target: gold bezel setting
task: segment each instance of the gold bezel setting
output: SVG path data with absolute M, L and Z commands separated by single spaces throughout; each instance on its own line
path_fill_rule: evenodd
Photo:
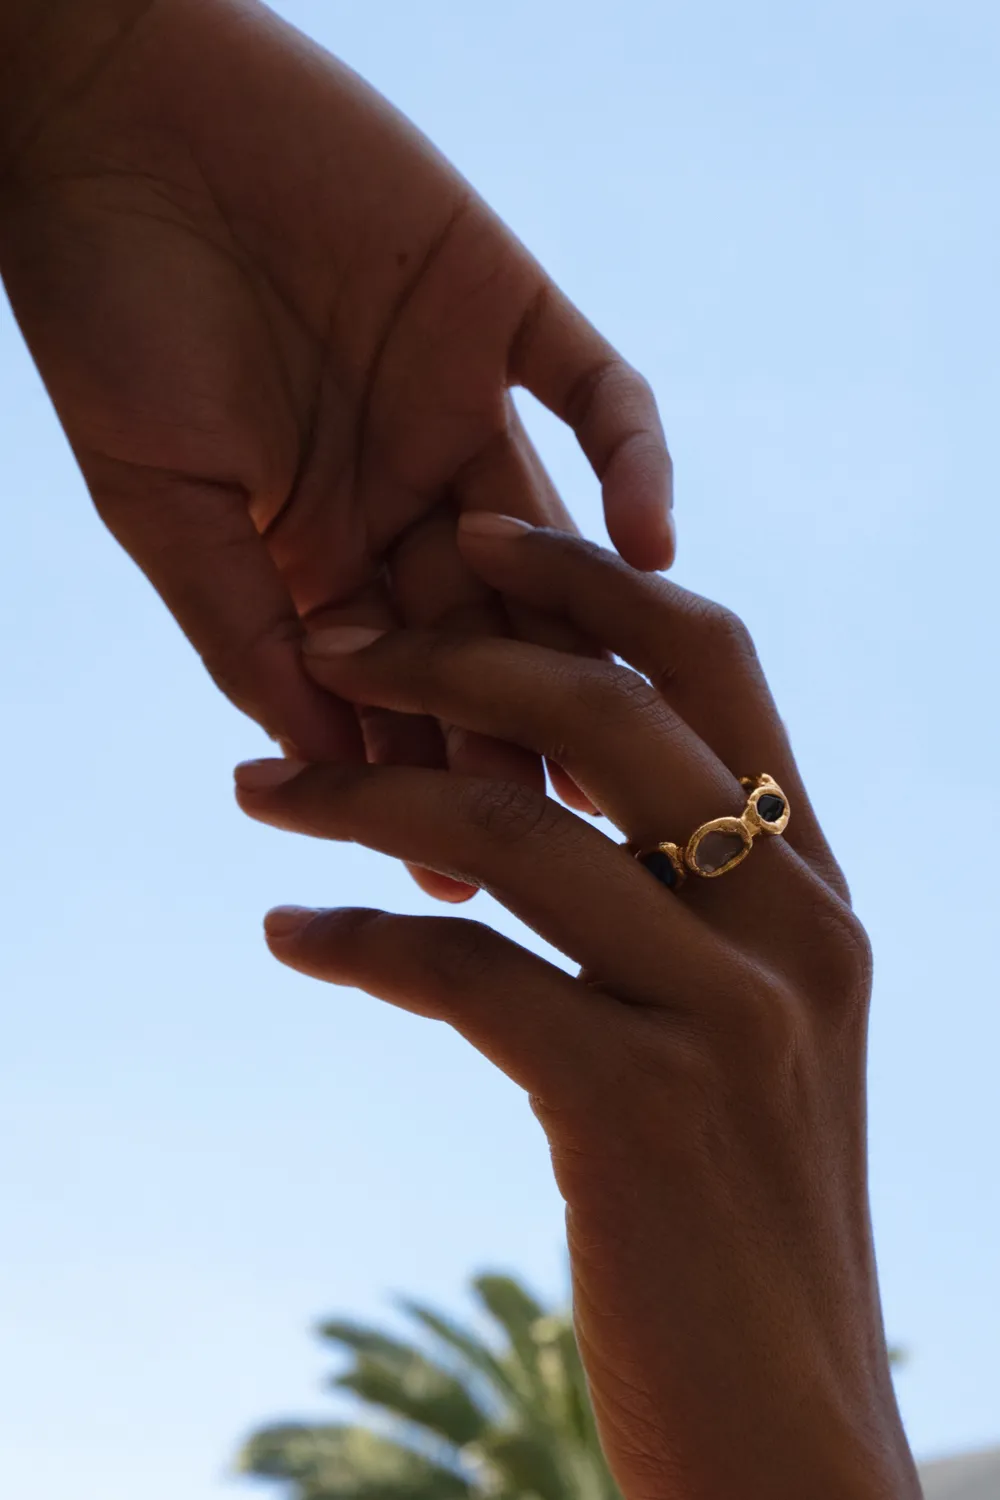
M 780 836 L 787 826 L 790 815 L 788 800 L 778 784 L 768 773 L 741 779 L 741 784 L 748 792 L 747 802 L 742 815 L 721 817 L 702 824 L 694 832 L 683 849 L 669 840 L 635 851 L 634 858 L 648 863 L 652 874 L 671 890 L 678 890 L 687 870 L 703 879 L 712 879 L 730 872 L 746 859 L 757 835 Z M 700 867 L 697 858 L 699 848 L 712 834 L 731 841 L 739 840 L 741 846 L 715 867 L 707 869 Z M 771 820 L 762 816 L 759 810 L 760 801 L 771 798 L 781 803 L 781 809 Z M 657 856 L 666 857 L 675 877 L 668 881 L 657 869 Z
M 664 841 L 658 844 L 635 851 L 634 857 L 646 865 L 652 875 L 669 889 L 675 891 L 683 884 L 687 876 L 687 870 L 684 860 L 684 854 L 677 844 L 671 841 Z M 664 857 L 673 871 L 673 880 L 666 880 L 657 869 L 657 856 Z
M 789 821 L 790 813 L 788 801 L 780 787 L 770 775 L 765 773 L 755 778 L 741 778 L 741 785 L 750 789 L 750 796 L 743 817 L 752 816 L 757 831 L 776 836 L 783 833 Z M 761 800 L 768 797 L 776 797 L 783 805 L 783 810 L 775 820 L 766 820 L 759 814 L 758 807 Z
M 710 879 L 728 873 L 743 861 L 750 852 L 756 828 L 756 818 L 752 829 L 749 825 L 745 814 L 740 817 L 728 816 L 712 820 L 700 826 L 691 837 L 684 851 L 685 862 L 689 870 L 703 878 Z M 722 863 L 709 869 L 703 868 L 697 861 L 697 851 L 704 841 L 713 835 L 740 840 L 742 846 Z

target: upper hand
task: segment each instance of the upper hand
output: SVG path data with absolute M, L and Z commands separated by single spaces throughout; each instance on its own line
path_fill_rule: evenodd
M 531 1094 L 566 1202 L 578 1333 L 606 1454 L 627 1500 L 915 1500 L 920 1492 L 895 1408 L 878 1305 L 865 1178 L 865 1042 L 870 980 L 868 945 L 810 804 L 745 629 L 730 614 L 663 581 L 634 574 L 611 556 L 555 533 L 466 533 L 462 550 L 480 575 L 511 598 L 564 611 L 584 633 L 631 664 L 584 660 L 523 643 L 423 632 L 389 634 L 371 644 L 318 636 L 310 659 L 316 680 L 362 704 L 437 715 L 557 758 L 633 847 L 686 839 L 704 820 L 741 813 L 747 798 L 737 774 L 770 772 L 792 808 L 785 837 L 761 837 L 733 872 L 669 891 L 623 847 L 545 797 L 514 784 L 417 770 L 252 764 L 238 773 L 240 803 L 250 815 L 284 828 L 363 843 L 480 884 L 583 969 L 578 979 L 478 924 L 359 911 L 277 911 L 267 925 L 274 955 L 304 973 L 365 989 L 408 1009 L 450 1022 Z
M 500 509 L 559 526 L 569 521 L 515 415 L 508 387 L 523 385 L 572 426 L 603 483 L 608 523 L 621 551 L 638 566 L 660 566 L 670 559 L 669 462 L 650 390 L 573 308 L 513 236 L 415 129 L 352 73 L 251 0 L 82 0 L 56 7 L 45 68 L 34 7 L 24 83 L 0 101 L 0 271 L 102 518 L 155 584 L 228 695 L 307 759 L 361 755 L 357 721 L 305 676 L 300 663 L 301 624 L 333 619 L 373 624 L 455 622 L 475 631 L 507 628 L 495 596 L 465 565 L 435 512 L 442 507 Z M 374 758 L 426 760 L 440 754 L 424 731 L 382 720 Z M 467 763 L 523 765 L 475 741 Z

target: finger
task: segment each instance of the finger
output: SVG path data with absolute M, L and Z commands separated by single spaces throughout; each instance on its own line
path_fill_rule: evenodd
M 645 678 L 620 665 L 582 660 L 520 642 L 400 631 L 361 646 L 330 632 L 311 640 L 308 662 L 318 681 L 349 698 L 399 710 L 440 714 L 479 732 L 493 734 L 531 747 L 561 764 L 631 843 L 645 849 L 668 838 L 683 847 L 703 822 L 742 814 L 748 796 L 735 776 L 675 712 Z M 775 909 L 803 910 L 802 881 L 819 883 L 819 872 L 810 872 L 783 839 L 763 839 L 749 864 L 724 883 L 696 880 L 685 894 L 686 903 L 708 918 L 717 929 L 767 951 Z M 742 838 L 733 831 L 713 836 L 718 863 L 742 849 Z
M 456 479 L 454 491 L 459 514 L 482 511 L 503 513 L 517 517 L 534 526 L 545 526 L 575 534 L 577 529 L 529 438 L 509 392 L 506 397 L 506 426 L 471 460 L 465 464 Z M 516 602 L 505 613 L 518 637 L 579 654 L 592 650 L 591 644 L 568 620 Z M 440 618 L 426 612 L 420 618 L 416 614 L 408 623 L 433 626 Z
M 511 393 L 507 392 L 504 399 L 504 424 L 476 454 L 461 467 L 453 483 L 462 509 L 496 511 L 517 516 L 535 526 L 545 525 L 575 534 L 576 525 L 530 439 Z
M 636 673 L 611 663 L 584 660 L 522 642 L 400 630 L 375 639 L 328 630 L 308 642 L 307 665 L 319 683 L 351 700 L 412 713 L 431 712 L 474 731 L 522 744 L 562 764 L 601 811 L 634 842 L 656 843 L 676 830 L 725 813 L 739 813 L 746 799 L 736 779 Z
M 647 569 L 669 566 L 674 554 L 671 463 L 656 403 L 648 383 L 617 354 L 558 289 L 547 281 L 522 323 L 511 350 L 509 372 L 510 383 L 524 386 L 571 427 L 601 483 L 609 535 L 624 558 L 634 566 Z
M 564 803 L 575 810 L 591 816 L 599 816 L 599 810 L 592 800 L 577 784 L 569 773 L 552 759 L 546 759 L 546 768 L 552 792 Z
M 94 457 L 83 464 L 99 512 L 117 539 L 151 581 L 202 658 L 213 679 L 231 701 L 278 740 L 291 742 L 306 759 L 360 759 L 362 747 L 353 710 L 320 691 L 302 669 L 300 646 L 303 632 L 295 606 L 248 514 L 245 494 L 238 487 L 183 479 Z
M 236 768 L 237 798 L 246 814 L 279 827 L 317 837 L 360 842 L 384 853 L 419 862 L 486 889 L 549 942 L 622 994 L 652 1004 L 669 1003 L 675 973 L 681 998 L 693 964 L 711 963 L 720 945 L 714 934 L 709 941 L 697 917 L 647 874 L 639 864 L 597 830 L 542 795 L 514 783 L 494 783 L 445 771 L 324 765 L 297 769 L 285 761 L 264 761 Z
M 457 548 L 455 515 L 450 507 L 440 507 L 409 529 L 393 553 L 390 568 L 393 602 L 401 620 L 408 625 L 455 629 L 470 635 L 505 635 L 509 625 L 498 597 L 469 570 Z M 458 773 L 517 780 L 541 790 L 544 786 L 544 773 L 539 759 L 519 746 L 468 732 L 468 727 L 453 727 L 448 719 L 442 721 L 447 762 Z
M 361 728 L 367 762 L 378 765 L 399 764 L 427 767 L 439 767 L 445 764 L 445 747 L 438 721 L 426 716 L 404 715 L 363 705 L 353 705 Z M 380 581 L 368 585 L 347 601 L 315 610 L 307 621 L 307 629 L 313 633 L 325 628 L 358 629 L 376 634 L 394 628 L 396 621 L 385 584 Z M 475 895 L 475 887 L 453 881 L 435 872 L 412 865 L 407 867 L 418 886 L 434 898 L 454 904 L 467 901 Z
M 481 924 L 459 919 L 404 917 L 371 910 L 347 909 L 314 912 L 281 907 L 264 921 L 267 940 L 274 956 L 294 969 L 326 982 L 353 986 L 408 1011 L 450 1024 L 516 1083 L 552 1106 L 582 1099 L 602 1057 L 607 1066 L 608 1039 L 619 1004 Z
M 367 758 L 371 763 L 384 763 L 397 753 L 409 763 L 421 765 L 439 765 L 444 763 L 443 745 L 435 721 L 400 715 L 362 705 L 353 705 L 361 730 Z M 304 620 L 307 635 L 313 635 L 326 629 L 357 629 L 380 634 L 398 625 L 384 583 L 379 580 L 366 585 L 344 600 L 326 604 L 312 611 Z
M 507 596 L 551 606 L 647 677 L 677 714 L 734 774 L 747 775 L 769 771 L 793 798 L 795 812 L 785 837 L 835 888 L 844 892 L 843 879 L 812 809 L 781 721 L 746 629 L 731 613 L 663 579 L 637 574 L 608 552 L 560 533 L 531 530 L 500 518 L 463 519 L 459 534 L 463 554 L 485 580 Z
M 454 489 L 460 512 L 502 512 L 516 516 L 534 525 L 543 525 L 576 534 L 576 527 L 525 429 L 510 393 L 506 396 L 507 428 L 463 468 Z M 600 655 L 596 647 L 566 619 L 515 601 L 504 601 L 509 630 L 515 637 L 579 655 Z M 569 806 L 592 815 L 597 809 L 562 769 L 552 764 L 548 768 L 552 788 Z M 421 619 L 415 614 L 412 623 L 442 623 L 427 614 Z

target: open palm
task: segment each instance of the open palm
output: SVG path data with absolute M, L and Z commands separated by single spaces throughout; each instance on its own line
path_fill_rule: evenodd
M 452 541 L 454 507 L 483 507 L 556 523 L 565 515 L 515 415 L 508 389 L 523 384 L 572 426 L 603 483 L 609 524 L 619 548 L 636 564 L 655 567 L 669 559 L 669 462 L 649 388 L 571 306 L 513 236 L 417 132 L 353 74 L 260 6 L 225 0 L 114 4 L 115 26 L 95 27 L 95 44 L 56 56 L 50 86 L 19 114 L 2 182 L 0 264 L 11 300 L 103 519 L 156 585 L 227 694 L 308 758 L 362 753 L 354 716 L 307 681 L 298 662 L 301 630 L 318 617 L 381 624 L 394 615 L 420 624 L 459 617 L 464 628 L 501 629 L 497 605 L 465 571 Z

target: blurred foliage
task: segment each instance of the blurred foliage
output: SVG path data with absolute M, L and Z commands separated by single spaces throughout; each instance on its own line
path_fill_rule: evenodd
M 349 1358 L 347 1368 L 330 1381 L 334 1388 L 351 1393 L 364 1407 L 366 1424 L 278 1424 L 261 1429 L 247 1441 L 237 1461 L 241 1472 L 280 1483 L 289 1500 L 621 1500 L 600 1448 L 570 1314 L 543 1309 L 514 1278 L 488 1274 L 472 1281 L 472 1293 L 493 1334 L 488 1338 L 413 1300 L 400 1304 L 414 1330 L 415 1343 L 351 1321 L 333 1320 L 320 1326 L 320 1336 Z M 905 1362 L 906 1351 L 894 1346 L 889 1358 L 896 1367 Z
M 471 1291 L 494 1336 L 485 1338 L 436 1311 L 409 1300 L 401 1305 L 414 1329 L 415 1343 L 347 1320 L 322 1324 L 320 1335 L 350 1359 L 347 1367 L 331 1384 L 363 1402 L 367 1424 L 274 1424 L 255 1433 L 238 1458 L 242 1472 L 278 1482 L 294 1500 L 488 1500 L 621 1500 L 601 1452 L 570 1315 L 543 1309 L 514 1278 L 487 1274 L 474 1280 Z

